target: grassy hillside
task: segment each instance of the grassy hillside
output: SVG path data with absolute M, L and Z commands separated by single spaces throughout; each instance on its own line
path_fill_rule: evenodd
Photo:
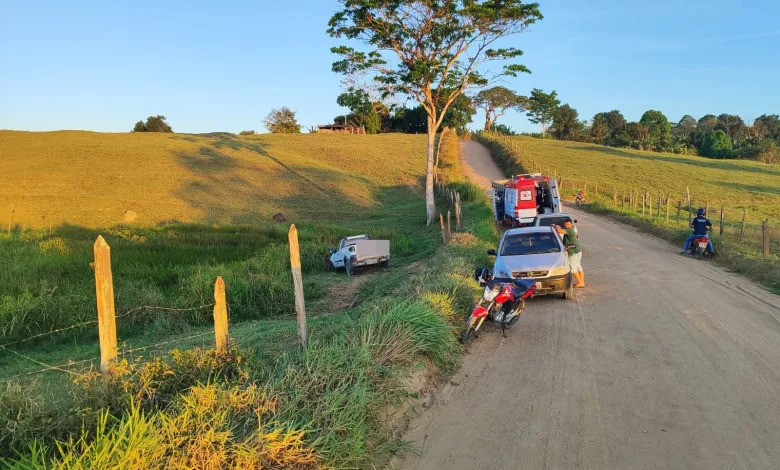
M 537 139 L 523 136 L 504 140 L 506 145 L 518 151 L 522 162 L 550 174 L 555 174 L 563 178 L 566 191 L 580 189 L 587 183 L 589 192 L 593 193 L 598 183 L 600 193 L 611 196 L 614 188 L 618 188 L 619 196 L 631 190 L 648 191 L 657 198 L 662 193 L 671 195 L 671 201 L 685 200 L 686 187 L 690 188 L 691 196 L 695 205 L 704 206 L 708 201 L 713 208 L 724 205 L 732 217 L 741 219 L 743 206 L 748 209 L 748 220 L 755 223 L 768 217 L 780 224 L 780 165 L 769 165 L 754 161 L 740 160 L 716 160 L 699 157 L 621 149 L 586 143 Z
M 108 212 L 98 203 L 49 233 L 47 219 L 22 221 L 12 233 L 0 233 L 0 421 L 0 467 L 59 468 L 76 461 L 84 467 L 103 465 L 138 468 L 183 468 L 194 459 L 217 467 L 310 468 L 364 468 L 404 446 L 393 434 L 391 413 L 414 392 L 403 379 L 410 374 L 426 377 L 455 368 L 458 350 L 453 330 L 472 303 L 476 290 L 470 276 L 476 264 L 487 264 L 486 250 L 498 236 L 486 201 L 464 199 L 464 230 L 438 251 L 439 229 L 425 227 L 422 194 L 419 188 L 425 143 L 417 136 L 266 136 L 248 137 L 150 136 L 154 143 L 136 149 L 159 157 L 145 160 L 154 173 L 138 168 L 138 153 L 103 150 L 100 154 L 133 175 L 134 184 L 117 187 L 105 184 L 100 191 L 124 194 L 132 204 Z M 90 246 L 99 232 L 112 245 L 120 359 L 104 377 L 95 370 L 98 355 Z M 322 262 L 328 248 L 346 233 L 365 232 L 390 240 L 393 266 L 348 287 L 345 273 L 324 273 Z M 298 223 L 309 325 L 309 345 L 298 347 L 288 261 L 287 224 L 272 223 L 268 217 L 279 210 Z M 60 178 L 70 178 L 71 186 L 26 205 L 30 213 L 61 203 L 65 209 L 89 205 L 87 176 L 99 173 L 100 158 L 85 156 L 78 166 L 52 162 Z M 215 276 L 226 278 L 230 320 L 231 350 L 223 356 L 208 348 L 214 344 L 210 305 Z M 23 194 L 20 174 L 36 171 L 34 161 L 25 166 L 17 156 L 5 166 L 15 170 L 13 195 Z M 78 136 L 79 145 L 108 145 L 115 135 L 66 133 Z M 128 209 L 139 212 L 137 223 L 118 225 L 115 219 Z M 202 166 L 182 164 L 202 159 L 205 145 L 220 151 Z M 194 146 L 182 157 L 170 148 L 181 139 Z M 53 187 L 58 177 L 39 172 L 42 187 Z M 261 144 L 273 149 L 272 160 L 252 149 Z M 210 188 L 189 193 L 194 200 L 182 199 L 180 188 Z M 62 147 L 58 154 L 65 160 L 81 151 Z M 188 222 L 238 222 L 243 224 L 162 223 L 171 219 Z M 150 197 L 170 204 L 140 205 Z M 427 264 L 410 263 L 435 252 Z M 118 139 L 129 143 L 137 136 L 121 135 Z M 169 205 L 178 207 L 180 215 L 170 215 Z M 37 150 L 39 163 L 48 159 Z
M 0 131 L 0 174 L 3 189 L 0 193 L 0 220 L 4 229 L 10 220 L 24 228 L 41 228 L 64 223 L 86 227 L 103 227 L 122 223 L 126 210 L 137 213 L 135 224 L 148 225 L 166 221 L 246 224 L 266 220 L 279 211 L 294 220 L 346 220 L 369 215 L 381 205 L 416 184 L 424 171 L 425 136 L 393 134 L 370 136 L 304 134 L 239 136 L 228 134 L 200 135 L 145 133 L 108 134 L 79 131 L 35 132 Z
M 220 274 L 226 281 L 232 320 L 253 319 L 292 312 L 293 300 L 288 262 L 287 231 L 290 221 L 298 224 L 307 298 L 314 312 L 329 313 L 328 290 L 345 279 L 324 273 L 324 258 L 341 236 L 363 232 L 390 240 L 394 265 L 403 265 L 435 251 L 438 234 L 424 227 L 424 205 L 419 183 L 424 170 L 425 137 L 402 135 L 267 135 L 240 137 L 229 135 L 196 136 L 172 134 L 105 134 L 86 132 L 0 132 L 0 170 L 4 183 L 0 198 L 0 210 L 14 208 L 13 233 L 0 232 L 0 344 L 95 320 L 94 282 L 90 266 L 93 240 L 101 233 L 111 246 L 120 335 L 151 328 L 159 334 L 209 322 L 211 301 L 214 278 Z M 136 221 L 119 225 L 128 209 L 139 214 Z M 278 211 L 288 216 L 285 224 L 274 223 L 270 216 Z M 68 334 L 82 335 L 82 330 L 68 330 Z

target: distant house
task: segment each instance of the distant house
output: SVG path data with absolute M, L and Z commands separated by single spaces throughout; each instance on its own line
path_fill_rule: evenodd
M 328 124 L 324 125 L 317 125 L 317 133 L 332 133 L 355 134 L 365 134 L 365 130 L 364 126 L 348 126 L 341 124 Z

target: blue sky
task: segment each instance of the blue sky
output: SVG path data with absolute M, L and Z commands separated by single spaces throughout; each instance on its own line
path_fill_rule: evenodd
M 340 90 L 340 76 L 331 72 L 331 46 L 340 43 L 325 34 L 327 20 L 337 7 L 335 0 L 218 2 L 4 2 L 0 23 L 0 128 L 28 130 L 80 129 L 117 132 L 129 131 L 134 122 L 152 114 L 164 114 L 177 132 L 262 130 L 262 120 L 271 108 L 287 105 L 296 111 L 303 126 L 329 122 L 342 111 L 334 101 Z M 646 109 L 659 109 L 675 122 L 684 114 L 736 113 L 749 122 L 762 113 L 780 113 L 780 2 L 772 1 L 543 1 L 539 4 L 545 19 L 508 43 L 526 51 L 522 61 L 534 72 L 503 83 L 525 95 L 534 87 L 557 90 L 562 101 L 575 107 L 586 120 L 597 112 L 619 108 L 629 120 L 637 120 Z M 500 121 L 518 130 L 537 130 L 522 114 L 510 114 Z M 477 115 L 472 127 L 480 127 L 482 116 Z

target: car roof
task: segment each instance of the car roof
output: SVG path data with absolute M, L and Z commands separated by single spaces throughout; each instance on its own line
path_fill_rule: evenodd
M 537 216 L 537 219 L 545 218 L 560 217 L 567 217 L 572 218 L 570 214 L 564 213 L 552 213 L 548 214 L 541 214 Z
M 535 226 L 531 227 L 526 227 L 514 228 L 507 230 L 504 236 L 527 233 L 547 233 L 554 230 L 552 227 L 546 226 Z

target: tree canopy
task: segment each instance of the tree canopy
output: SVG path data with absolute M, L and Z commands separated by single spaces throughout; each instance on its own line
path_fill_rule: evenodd
M 166 117 L 162 115 L 155 116 L 149 116 L 145 122 L 141 121 L 137 121 L 132 131 L 135 132 L 155 132 L 172 133 L 173 131 L 170 125 L 166 121 Z
M 300 133 L 301 126 L 297 123 L 295 112 L 287 107 L 280 107 L 282 108 L 272 110 L 263 121 L 265 126 L 271 133 Z
M 513 109 L 520 111 L 524 111 L 527 103 L 527 98 L 519 95 L 513 91 L 503 86 L 497 86 L 482 90 L 475 96 L 474 101 L 476 105 L 484 110 L 486 119 L 485 121 L 484 130 L 490 130 L 494 125 L 499 117 L 503 116 L 508 110 Z
M 494 43 L 504 37 L 525 31 L 530 25 L 543 18 L 536 3 L 525 4 L 518 0 L 441 0 L 437 1 L 405 0 L 340 0 L 339 10 L 330 18 L 328 32 L 333 37 L 359 41 L 369 50 L 360 50 L 345 45 L 332 48 L 342 58 L 333 64 L 333 71 L 347 74 L 370 70 L 385 95 L 402 94 L 416 99 L 427 114 L 428 156 L 426 171 L 426 212 L 429 225 L 435 216 L 433 188 L 434 156 L 434 137 L 449 108 L 460 95 L 470 88 L 486 86 L 493 80 L 503 76 L 513 76 L 529 70 L 523 65 L 515 62 L 504 65 L 497 70 L 490 70 L 490 64 L 497 62 L 513 61 L 523 53 L 520 49 L 495 47 Z
M 534 88 L 531 92 L 528 102 L 528 110 L 529 120 L 533 123 L 541 125 L 542 136 L 545 135 L 548 125 L 552 120 L 560 102 L 557 98 L 557 93 L 554 89 L 551 93 L 545 93 L 542 89 Z
M 585 130 L 585 126 L 578 118 L 578 112 L 567 103 L 557 108 L 553 117 L 552 124 L 552 131 L 554 136 L 559 139 L 568 140 L 580 140 Z
M 700 151 L 702 155 L 713 158 L 727 158 L 731 156 L 732 150 L 732 142 L 728 135 L 721 129 L 717 129 L 708 132 L 705 137 Z
M 671 125 L 665 115 L 659 111 L 655 110 L 648 110 L 642 116 L 639 122 L 640 125 L 645 126 L 648 130 L 648 138 L 646 144 L 648 150 L 664 151 L 671 149 Z

